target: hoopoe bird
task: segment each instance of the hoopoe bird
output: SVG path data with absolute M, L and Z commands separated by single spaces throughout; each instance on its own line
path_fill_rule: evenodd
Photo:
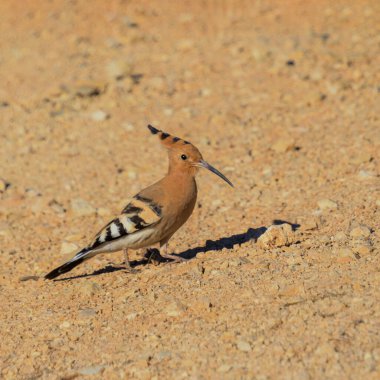
M 161 143 L 168 151 L 169 163 L 168 172 L 164 178 L 139 192 L 126 206 L 122 211 L 120 215 L 111 221 L 96 234 L 92 242 L 80 251 L 70 260 L 47 274 L 45 279 L 52 279 L 71 270 L 86 260 L 96 255 L 109 252 L 124 251 L 126 269 L 132 271 L 128 256 L 128 249 L 149 248 L 158 244 L 161 249 L 160 255 L 164 258 L 170 259 L 176 262 L 187 261 L 179 256 L 167 254 L 167 243 L 176 231 L 188 220 L 194 209 L 197 197 L 197 188 L 195 177 L 200 168 L 205 168 L 216 174 L 233 187 L 232 183 L 221 173 L 205 161 L 197 148 L 189 142 L 159 130 L 152 126 L 147 125 L 151 133 L 158 136 Z

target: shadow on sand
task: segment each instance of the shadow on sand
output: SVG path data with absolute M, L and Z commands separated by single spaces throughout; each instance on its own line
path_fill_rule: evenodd
M 240 245 L 251 240 L 256 241 L 268 229 L 265 227 L 260 227 L 258 228 L 250 228 L 245 232 L 214 240 L 207 240 L 204 246 L 202 246 L 191 248 L 179 253 L 178 256 L 187 259 L 191 259 L 195 257 L 200 253 L 205 253 L 211 251 L 220 251 L 224 249 L 231 249 L 236 245 Z M 107 266 L 90 274 L 79 275 L 55 280 L 56 281 L 65 281 L 75 279 L 91 277 L 103 274 L 124 270 L 126 270 L 124 266 L 107 265 Z M 155 261 L 164 262 L 170 261 L 159 256 L 158 250 L 148 250 L 148 251 L 144 258 L 140 260 L 132 261 L 131 264 L 132 268 L 147 265 L 151 260 L 153 254 L 155 257 Z M 274 220 L 272 224 L 277 225 L 285 223 L 290 224 L 294 230 L 299 228 L 299 224 L 294 224 L 281 220 Z

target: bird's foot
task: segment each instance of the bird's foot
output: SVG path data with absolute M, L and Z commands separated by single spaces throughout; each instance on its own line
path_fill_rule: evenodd
M 165 262 L 169 262 L 166 260 L 170 260 L 170 263 L 175 263 L 184 262 L 188 261 L 188 260 L 179 256 L 170 254 L 162 253 L 157 249 L 148 249 L 144 257 L 148 260 L 148 264 L 151 263 L 154 265 L 160 265 L 158 264 Z
M 158 265 L 163 261 L 159 251 L 158 249 L 148 249 L 146 253 L 145 252 L 145 257 L 147 260 L 147 264 L 151 263 L 154 265 Z

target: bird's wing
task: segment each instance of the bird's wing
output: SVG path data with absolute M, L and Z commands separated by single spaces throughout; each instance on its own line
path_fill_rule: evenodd
M 99 231 L 92 242 L 87 248 L 92 250 L 112 241 L 116 240 L 139 231 L 156 224 L 162 219 L 162 207 L 158 204 L 150 199 L 137 195 L 127 204 L 127 205 L 119 216 L 114 219 Z

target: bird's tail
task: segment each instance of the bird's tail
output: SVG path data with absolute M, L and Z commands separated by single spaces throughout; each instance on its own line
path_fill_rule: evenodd
M 56 268 L 47 274 L 45 275 L 45 279 L 49 279 L 50 280 L 55 278 L 64 273 L 66 273 L 70 271 L 77 266 L 92 256 L 90 252 L 92 250 L 88 248 L 84 248 L 79 252 L 70 260 L 62 265 Z

